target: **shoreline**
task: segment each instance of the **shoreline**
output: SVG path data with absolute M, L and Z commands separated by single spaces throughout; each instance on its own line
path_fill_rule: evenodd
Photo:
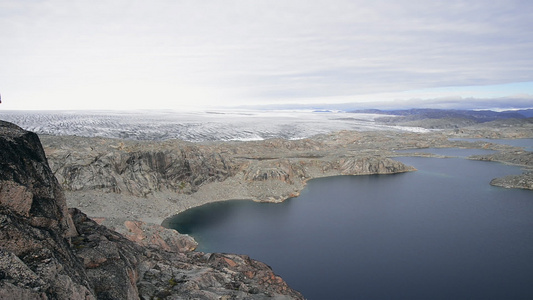
M 259 200 L 251 198 L 249 193 L 235 188 L 235 180 L 230 179 L 225 182 L 214 182 L 202 187 L 199 191 L 191 195 L 176 194 L 168 191 L 155 192 L 145 197 L 140 197 L 131 195 L 108 193 L 97 191 L 65 191 L 68 207 L 75 207 L 84 211 L 88 216 L 97 220 L 102 224 L 115 229 L 119 229 L 125 221 L 136 220 L 150 224 L 161 225 L 165 220 L 185 211 L 193 208 L 212 203 L 227 201 L 246 201 L 274 203 L 280 203 L 290 198 L 298 197 L 309 181 L 322 178 L 342 176 L 354 176 L 375 175 L 379 174 L 331 174 L 331 175 L 311 177 L 301 182 L 296 189 L 292 184 L 293 191 L 288 195 L 270 200 Z M 384 174 L 381 175 L 397 174 L 416 170 L 411 168 L 410 170 Z
M 280 202 L 292 197 L 298 196 L 309 180 L 324 177 L 350 175 L 390 174 L 411 171 L 415 169 L 394 160 L 395 157 L 406 156 L 440 157 L 429 153 L 416 153 L 416 149 L 431 148 L 463 148 L 496 150 L 495 154 L 483 155 L 468 159 L 494 161 L 522 166 L 526 171 L 533 169 L 533 157 L 531 152 L 523 151 L 516 147 L 485 142 L 451 141 L 450 138 L 478 137 L 481 133 L 469 134 L 444 131 L 427 133 L 343 131 L 295 141 L 278 139 L 246 142 L 215 142 L 195 144 L 176 140 L 157 142 L 145 142 L 99 138 L 66 137 L 44 136 L 42 140 L 47 156 L 56 176 L 65 189 L 68 206 L 80 208 L 89 216 L 118 231 L 124 231 L 123 222 L 133 220 L 159 225 L 167 218 L 194 207 L 214 202 L 239 199 L 263 202 Z M 510 135 L 498 132 L 499 138 L 517 138 L 516 130 Z M 524 130 L 521 138 L 533 138 L 529 130 Z M 412 150 L 414 153 L 396 153 L 395 150 Z M 182 176 L 172 182 L 167 178 L 176 175 Z M 483 136 L 494 135 L 494 130 L 488 130 Z M 189 177 L 182 177 L 184 171 Z

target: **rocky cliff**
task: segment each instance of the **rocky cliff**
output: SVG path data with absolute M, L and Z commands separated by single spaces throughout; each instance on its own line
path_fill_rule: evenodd
M 160 141 L 133 141 L 103 138 L 90 138 L 67 136 L 45 136 L 41 137 L 51 168 L 68 195 L 69 206 L 82 208 L 89 216 L 104 218 L 103 223 L 125 234 L 129 232 L 124 225 L 126 221 L 140 221 L 159 224 L 165 219 L 188 208 L 210 202 L 234 199 L 248 199 L 256 201 L 279 202 L 298 195 L 308 180 L 320 177 L 345 175 L 388 174 L 415 170 L 410 167 L 386 157 L 392 147 L 426 146 L 432 138 L 415 136 L 405 139 L 398 133 L 372 133 L 340 132 L 333 134 L 298 140 L 271 139 L 266 141 L 193 143 L 176 140 Z
M 360 152 L 361 145 L 368 143 L 356 133 L 335 135 L 313 139 L 291 141 L 278 139 L 256 142 L 236 142 L 196 144 L 175 140 L 160 142 L 131 141 L 99 138 L 61 137 L 43 136 L 43 141 L 50 165 L 63 188 L 69 191 L 96 191 L 138 196 L 145 196 L 158 192 L 166 191 L 179 194 L 194 194 L 204 186 L 217 182 L 223 182 L 229 179 L 238 179 L 248 191 L 252 200 L 266 201 L 273 197 L 283 198 L 287 196 L 287 191 L 276 191 L 264 198 L 252 196 L 262 184 L 275 182 L 282 185 L 293 186 L 296 192 L 305 181 L 317 177 L 339 175 L 383 174 L 409 171 L 413 169 L 373 152 Z
M 230 178 L 236 178 L 245 184 L 252 200 L 267 201 L 272 198 L 285 198 L 292 193 L 285 191 L 275 191 L 270 195 L 258 196 L 257 187 L 272 182 L 293 187 L 296 192 L 306 180 L 322 176 L 343 175 L 384 174 L 409 171 L 413 169 L 376 154 L 338 152 L 339 148 L 346 145 L 338 145 L 336 141 L 307 139 L 298 141 L 274 140 L 261 142 L 196 144 L 175 140 L 160 142 L 139 142 L 99 138 L 59 137 L 44 137 L 44 142 L 51 167 L 63 188 L 69 191 L 89 191 L 93 190 L 137 196 L 146 196 L 156 192 L 167 191 L 179 194 L 192 194 L 198 191 L 201 187 L 214 182 L 222 182 Z
M 177 141 L 172 144 L 168 142 L 138 143 L 109 139 L 98 138 L 58 137 L 47 144 L 48 154 L 51 158 L 50 165 L 59 181 L 64 188 L 71 191 L 94 190 L 144 196 L 154 191 L 167 190 L 184 193 L 191 193 L 196 191 L 200 185 L 209 182 L 223 180 L 235 172 L 234 165 L 227 157 L 213 151 L 207 151 L 190 143 Z
M 46 157 L 37 136 L 14 125 L 0 121 L 0 299 L 302 299 L 301 295 L 292 289 L 267 266 L 245 256 L 194 252 L 189 251 L 195 246 L 186 238 L 170 231 L 149 235 L 156 230 L 166 230 L 138 222 L 129 223 L 133 238 L 145 235 L 140 239 L 152 241 L 143 246 L 95 222 L 77 209 L 67 210 L 65 197 L 59 184 L 48 165 Z M 164 170 L 167 165 L 164 158 L 146 158 L 146 163 L 158 170 Z

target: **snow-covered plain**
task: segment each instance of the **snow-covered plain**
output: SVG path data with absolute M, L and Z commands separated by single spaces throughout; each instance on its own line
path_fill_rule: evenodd
M 14 123 L 27 130 L 33 131 L 39 134 L 58 135 L 94 136 L 139 140 L 155 140 L 178 139 L 195 142 L 211 141 L 252 140 L 262 140 L 271 138 L 300 139 L 315 135 L 344 130 L 355 130 L 359 131 L 376 130 L 392 130 L 425 131 L 421 128 L 378 125 L 374 119 L 384 115 L 339 112 L 297 111 L 280 110 L 276 111 L 243 110 L 235 111 L 220 110 L 196 112 L 162 111 L 150 110 L 152 111 L 0 111 L 0 120 Z

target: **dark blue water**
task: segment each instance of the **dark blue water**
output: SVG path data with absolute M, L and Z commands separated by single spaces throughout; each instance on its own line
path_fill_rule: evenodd
M 420 171 L 393 175 L 349 176 L 312 180 L 298 198 L 292 198 L 281 204 L 264 204 L 245 201 L 231 201 L 206 205 L 178 215 L 173 226 L 180 231 L 192 234 L 200 243 L 199 251 L 242 253 L 267 263 L 294 288 L 300 291 L 309 299 L 533 299 L 533 191 L 493 188 L 488 182 L 495 177 L 521 173 L 518 168 L 495 163 L 452 158 L 445 159 L 408 157 L 398 159 L 415 167 Z
M 483 149 L 478 149 L 456 148 L 420 148 L 416 149 L 398 150 L 394 152 L 401 153 L 430 153 L 444 156 L 457 157 L 466 158 L 470 156 L 477 155 L 487 155 L 496 153 L 498 151 Z

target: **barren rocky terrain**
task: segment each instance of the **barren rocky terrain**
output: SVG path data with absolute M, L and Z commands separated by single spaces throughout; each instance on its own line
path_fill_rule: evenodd
M 189 237 L 180 235 L 175 231 L 135 221 L 126 222 L 129 233 L 126 237 L 99 224 L 76 208 L 68 209 L 63 191 L 49 166 L 38 136 L 9 123 L 0 121 L 0 299 L 207 299 L 303 299 L 301 294 L 293 290 L 265 264 L 240 255 L 193 252 L 195 244 Z
M 393 159 L 398 156 L 438 156 L 415 151 L 420 148 L 445 147 L 491 149 L 495 154 L 474 156 L 469 158 L 523 166 L 524 173 L 492 180 L 489 184 L 512 188 L 532 189 L 533 153 L 520 148 L 483 141 L 472 142 L 455 140 L 449 138 L 533 138 L 533 121 L 529 119 L 507 119 L 450 129 L 413 132 L 407 130 L 343 131 L 317 135 L 300 140 L 272 139 L 258 141 L 188 142 L 172 139 L 161 141 L 146 141 L 91 137 L 36 135 L 5 122 L 1 123 L 2 149 L 0 188 L 0 208 L 2 232 L 0 239 L 0 296 L 30 299 L 153 299 L 157 298 L 182 299 L 302 299 L 301 295 L 292 289 L 267 266 L 245 256 L 194 252 L 197 243 L 190 237 L 159 226 L 164 219 L 188 208 L 211 202 L 232 199 L 278 202 L 298 195 L 308 180 L 321 177 L 343 175 L 388 174 L 416 170 Z M 433 126 L 434 120 L 424 123 L 417 122 L 417 126 Z M 395 152 L 410 149 L 408 153 Z
M 66 192 L 69 206 L 78 207 L 92 217 L 98 217 L 106 224 L 120 231 L 125 220 L 138 220 L 159 225 L 166 218 L 189 208 L 211 202 L 233 199 L 278 202 L 298 195 L 308 180 L 321 177 L 343 175 L 383 174 L 414 171 L 411 167 L 395 161 L 394 157 L 400 155 L 429 155 L 420 153 L 398 154 L 395 150 L 440 147 L 475 148 L 496 150 L 496 154 L 474 157 L 473 159 L 497 161 L 522 166 L 527 169 L 533 167 L 533 154 L 520 148 L 486 142 L 450 141 L 450 138 L 533 138 L 533 122 L 529 119 L 516 120 L 512 119 L 448 130 L 442 130 L 420 133 L 401 131 L 343 131 L 297 140 L 271 139 L 262 141 L 234 142 L 210 142 L 194 143 L 177 140 L 155 141 L 138 141 L 104 138 L 94 138 L 67 136 L 41 136 L 51 168 Z M 516 178 L 495 180 L 492 184 L 508 187 L 530 188 L 531 174 L 526 172 Z

